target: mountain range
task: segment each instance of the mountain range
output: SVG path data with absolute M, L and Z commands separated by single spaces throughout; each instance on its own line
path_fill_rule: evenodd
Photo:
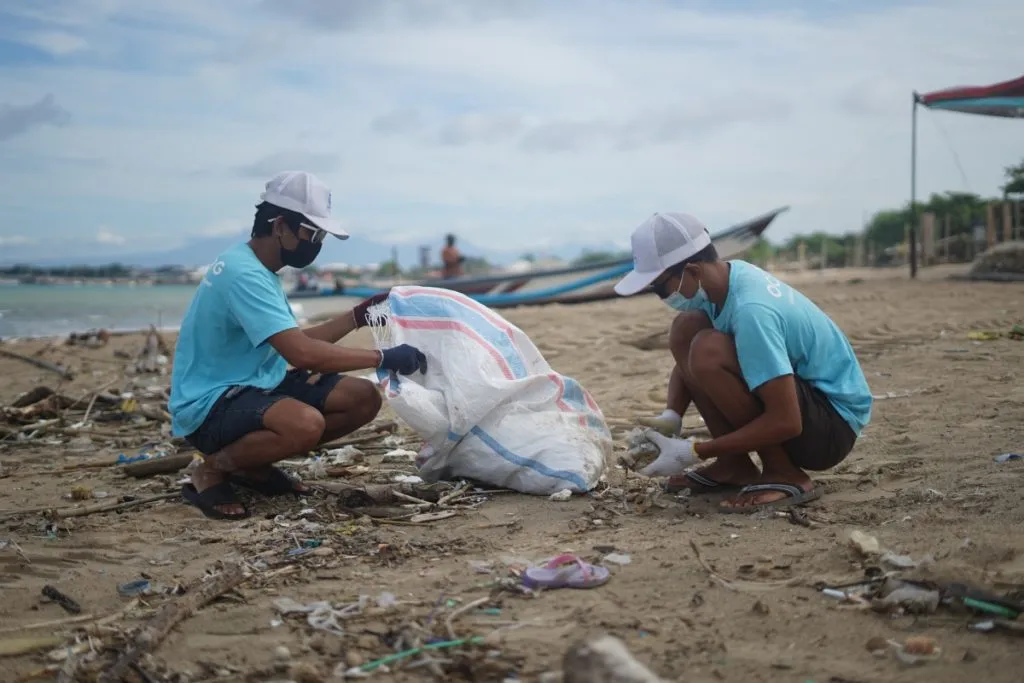
M 192 267 L 208 264 L 220 253 L 231 246 L 245 240 L 245 235 L 241 234 L 196 239 L 180 247 L 163 251 L 93 254 L 74 257 L 34 259 L 1 259 L 0 263 L 28 262 L 35 266 L 46 267 L 74 265 L 97 266 L 117 262 L 136 267 L 151 268 L 174 265 Z M 392 259 L 392 246 L 354 236 L 344 241 L 328 237 L 317 260 L 318 264 L 343 263 L 358 266 L 384 262 Z M 550 257 L 570 261 L 587 251 L 621 253 L 624 249 L 610 242 L 592 244 L 568 243 L 533 252 L 536 257 Z M 512 250 L 487 248 L 460 239 L 458 246 L 466 257 L 480 257 L 495 265 L 507 265 L 520 259 L 529 249 Z M 397 245 L 399 264 L 405 268 L 420 264 L 419 247 L 413 244 Z M 443 240 L 439 237 L 431 242 L 430 260 L 433 264 L 439 262 L 439 253 Z

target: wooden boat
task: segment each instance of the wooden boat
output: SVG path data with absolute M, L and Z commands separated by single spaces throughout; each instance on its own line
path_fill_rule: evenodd
M 423 280 L 414 282 L 374 283 L 367 282 L 326 291 L 297 291 L 290 294 L 289 299 L 297 299 L 326 296 L 367 297 L 396 284 L 415 285 L 445 288 L 463 293 L 491 308 L 504 308 L 555 303 L 570 304 L 590 302 L 614 298 L 618 296 L 613 289 L 615 282 L 632 269 L 633 263 L 630 258 L 581 266 L 523 272 L 512 274 L 506 273 L 490 276 Z M 789 208 L 783 207 L 713 235 L 712 240 L 721 258 L 726 259 L 738 257 L 756 243 L 775 218 Z

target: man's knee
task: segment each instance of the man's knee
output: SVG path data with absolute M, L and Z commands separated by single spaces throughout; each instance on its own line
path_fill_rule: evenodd
M 360 379 L 356 389 L 358 396 L 358 405 L 366 422 L 373 420 L 378 414 L 382 407 L 382 400 L 381 395 L 376 386 L 372 382 Z
M 695 334 L 690 343 L 686 372 L 691 376 L 698 379 L 710 372 L 718 371 L 736 364 L 736 355 L 734 342 L 730 335 L 711 329 L 704 329 Z
M 315 448 L 323 435 L 326 425 L 324 417 L 318 410 L 310 406 L 296 402 L 296 406 L 290 410 L 282 430 L 278 433 L 289 440 L 295 452 L 309 451 Z
M 669 334 L 669 343 L 670 349 L 677 363 L 685 366 L 689 355 L 690 346 L 695 336 L 702 331 L 712 328 L 711 321 L 705 313 L 697 311 L 680 312 L 673 320 Z
M 375 419 L 382 406 L 381 396 L 375 384 L 367 380 L 359 378 L 346 377 L 334 387 L 325 404 L 325 411 L 335 413 L 345 413 L 361 417 L 365 423 Z

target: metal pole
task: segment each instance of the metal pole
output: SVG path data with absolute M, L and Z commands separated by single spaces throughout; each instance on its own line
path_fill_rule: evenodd
M 909 251 L 910 277 L 915 279 L 917 271 L 917 259 L 916 240 L 917 236 L 916 188 L 917 134 L 917 108 L 920 96 L 914 91 L 912 97 L 912 121 L 911 168 L 910 209 L 909 243 L 908 247 Z

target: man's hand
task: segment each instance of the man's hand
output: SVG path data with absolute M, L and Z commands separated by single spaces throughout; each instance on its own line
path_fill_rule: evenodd
M 650 477 L 664 477 L 679 474 L 698 461 L 698 457 L 694 451 L 694 439 L 688 439 L 668 438 L 652 428 L 644 431 L 644 437 L 658 447 L 659 454 L 655 461 L 643 469 L 638 473 Z
M 355 306 L 352 310 L 352 315 L 357 329 L 368 326 L 370 322 L 367 317 L 368 309 L 386 300 L 390 293 L 390 289 L 376 294 L 366 299 Z
M 402 375 L 409 375 L 419 371 L 424 374 L 427 372 L 427 360 L 425 355 L 416 348 L 407 344 L 402 345 L 382 351 L 381 356 L 380 368 L 398 373 Z

